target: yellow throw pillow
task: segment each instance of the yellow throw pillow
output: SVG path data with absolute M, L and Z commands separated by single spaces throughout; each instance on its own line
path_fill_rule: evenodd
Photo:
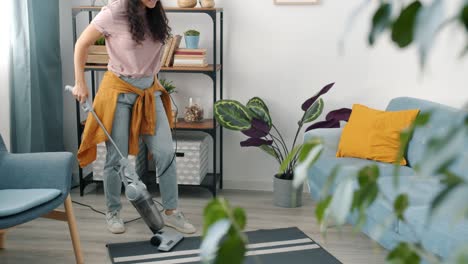
M 404 129 L 410 126 L 417 116 L 420 111 L 416 109 L 412 110 L 395 111 L 389 112 L 372 109 L 363 105 L 355 104 L 353 106 L 351 115 L 348 122 L 343 129 L 336 155 L 338 157 L 351 157 L 367 159 L 391 163 L 396 163 L 398 154 L 400 146 L 400 132 Z M 407 163 L 404 158 L 399 165 L 406 165 Z

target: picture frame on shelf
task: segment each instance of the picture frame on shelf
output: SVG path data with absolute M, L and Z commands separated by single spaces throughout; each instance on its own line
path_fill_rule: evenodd
M 308 5 L 319 4 L 320 2 L 320 0 L 273 0 L 275 5 Z

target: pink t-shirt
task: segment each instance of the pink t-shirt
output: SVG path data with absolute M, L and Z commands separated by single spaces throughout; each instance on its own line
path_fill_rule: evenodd
M 113 72 L 119 76 L 125 76 L 135 78 L 139 78 L 149 76 L 153 76 L 159 72 L 161 66 L 160 63 L 163 44 L 161 41 L 153 41 L 148 28 L 148 34 L 145 34 L 145 38 L 139 45 L 134 41 L 130 32 L 129 25 L 126 15 L 126 10 L 127 0 L 115 0 L 110 2 L 107 6 L 104 6 L 91 22 L 96 28 L 100 32 L 106 37 L 106 46 L 109 57 L 108 70 Z M 142 8 L 142 14 L 144 17 L 144 11 Z

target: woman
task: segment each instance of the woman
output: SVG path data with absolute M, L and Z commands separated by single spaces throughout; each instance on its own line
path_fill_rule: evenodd
M 94 102 L 94 108 L 124 156 L 138 154 L 138 141 L 141 134 L 144 142 L 153 155 L 158 173 L 165 173 L 159 177 L 164 212 L 163 216 L 165 224 L 185 233 L 195 233 L 195 227 L 186 220 L 181 212 L 177 210 L 178 194 L 174 154 L 170 125 L 171 104 L 169 96 L 154 76 L 159 72 L 162 47 L 170 32 L 167 19 L 160 0 L 114 0 L 104 7 L 80 36 L 75 45 L 75 86 L 72 92 L 78 101 L 83 102 L 88 98 L 88 89 L 84 76 L 84 67 L 87 57 L 87 50 L 100 36 L 104 35 L 109 56 L 108 70 L 101 83 Z M 119 214 L 120 206 L 121 181 L 118 174 L 120 157 L 111 143 L 106 144 L 107 150 L 106 164 L 104 170 L 104 186 L 107 208 L 106 218 L 108 230 L 113 233 L 122 233 L 126 230 Z M 96 157 L 96 144 L 108 140 L 97 125 L 95 119 L 90 117 L 87 121 L 78 153 L 78 158 L 82 167 L 91 163 Z

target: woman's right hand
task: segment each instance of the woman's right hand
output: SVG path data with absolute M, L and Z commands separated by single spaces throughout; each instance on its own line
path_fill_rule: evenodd
M 83 103 L 87 100 L 88 94 L 88 88 L 86 84 L 75 84 L 75 85 L 72 92 L 73 96 L 81 103 Z

